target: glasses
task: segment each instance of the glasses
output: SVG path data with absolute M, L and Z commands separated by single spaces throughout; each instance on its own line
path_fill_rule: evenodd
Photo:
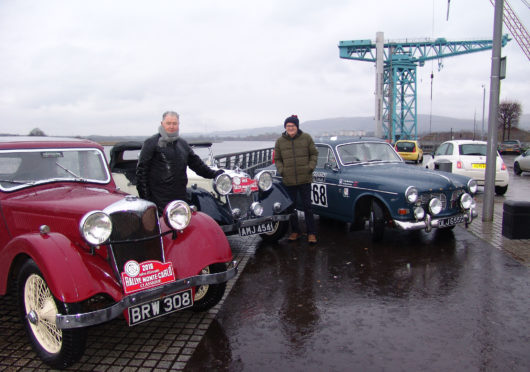
M 296 128 L 296 125 L 292 124 L 288 124 L 284 127 L 287 128 Z

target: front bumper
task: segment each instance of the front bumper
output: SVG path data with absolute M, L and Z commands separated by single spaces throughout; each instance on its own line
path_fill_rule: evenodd
M 280 215 L 275 215 L 256 218 L 249 219 L 237 220 L 232 224 L 222 225 L 220 226 L 225 233 L 234 233 L 239 231 L 239 228 L 251 226 L 271 221 L 273 222 L 282 221 L 288 221 L 291 214 L 278 214 Z
M 423 221 L 405 221 L 393 220 L 395 226 L 402 230 L 419 230 L 423 229 L 428 232 L 435 228 L 439 228 L 439 221 L 448 217 L 436 218 L 432 218 L 428 213 Z M 472 222 L 474 218 L 478 217 L 478 213 L 475 208 L 473 208 L 464 212 L 464 222 L 466 226 Z
M 124 297 L 118 302 L 111 306 L 106 308 L 90 312 L 66 315 L 56 315 L 56 324 L 59 329 L 66 329 L 84 327 L 103 323 L 113 319 L 121 315 L 123 311 L 132 306 L 157 299 L 169 294 L 175 293 L 191 287 L 204 285 L 217 284 L 225 282 L 236 276 L 238 271 L 238 262 L 232 261 L 226 271 L 218 273 L 199 275 L 177 280 L 174 282 L 143 291 L 134 293 Z

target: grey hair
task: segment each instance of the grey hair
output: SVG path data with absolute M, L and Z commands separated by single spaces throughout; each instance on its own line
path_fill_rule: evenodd
M 165 112 L 164 112 L 162 116 L 162 120 L 164 120 L 168 115 L 171 116 L 175 116 L 178 120 L 179 118 L 179 114 L 177 112 L 173 111 L 167 111 Z

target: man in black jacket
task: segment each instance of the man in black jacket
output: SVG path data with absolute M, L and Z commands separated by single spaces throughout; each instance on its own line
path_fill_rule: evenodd
M 167 204 L 174 200 L 187 200 L 186 186 L 188 181 L 186 171 L 188 166 L 196 173 L 205 178 L 213 178 L 222 173 L 222 170 L 214 170 L 208 167 L 194 152 L 185 140 L 179 137 L 179 114 L 170 110 L 162 115 L 162 121 L 157 134 L 145 140 L 141 150 L 136 170 L 137 182 L 137 188 L 140 198 L 152 201 L 156 204 L 161 213 Z

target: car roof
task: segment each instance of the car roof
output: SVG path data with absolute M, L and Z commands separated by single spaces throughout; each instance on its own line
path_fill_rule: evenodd
M 59 137 L 35 136 L 0 136 L 0 149 L 22 149 L 60 147 L 68 148 L 71 147 L 82 147 L 91 148 L 96 147 L 100 149 L 104 149 L 101 145 L 88 139 L 77 138 Z
M 486 144 L 488 143 L 484 141 L 474 140 L 449 140 L 451 141 L 446 141 L 443 143 L 452 143 L 457 145 L 466 144 Z
M 373 137 L 360 137 L 338 136 L 332 136 L 330 137 L 320 137 L 315 139 L 315 143 L 332 145 L 333 146 L 347 143 L 358 142 L 374 142 L 389 143 L 381 138 Z

